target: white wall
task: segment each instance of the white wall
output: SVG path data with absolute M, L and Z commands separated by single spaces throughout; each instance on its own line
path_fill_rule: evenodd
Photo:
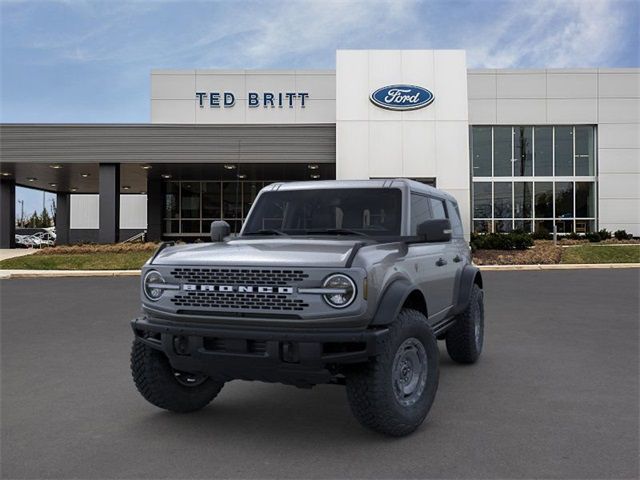
M 151 123 L 224 124 L 318 124 L 335 122 L 335 72 L 330 70 L 310 70 L 306 71 L 282 70 L 154 70 L 151 74 Z M 265 93 L 303 92 L 310 94 L 303 108 L 297 100 L 293 106 L 268 106 L 248 107 L 248 92 Z M 207 103 L 201 108 L 195 92 L 232 92 L 235 97 L 235 105 L 231 107 L 210 107 Z
M 99 229 L 99 195 L 95 194 L 70 195 L 70 229 Z M 120 197 L 120 229 L 147 229 L 147 195 L 126 195 L 122 194 Z
M 336 62 L 336 173 L 338 179 L 363 179 L 375 177 L 436 177 L 437 186 L 454 195 L 460 204 L 460 208 L 467 232 L 470 224 L 469 209 L 470 194 L 469 179 L 467 76 L 465 52 L 460 50 L 338 50 Z M 370 102 L 369 95 L 378 88 L 393 84 L 413 84 L 429 89 L 434 95 L 434 103 L 424 108 L 411 111 L 392 111 L 379 108 Z
M 99 195 L 84 195 L 70 195 L 70 229 L 99 229 Z
M 597 136 L 599 219 L 599 227 L 611 230 L 624 229 L 635 235 L 640 235 L 640 69 L 629 69 L 495 70 L 470 70 L 468 74 L 469 96 L 469 123 L 491 125 L 572 124 L 597 125 Z

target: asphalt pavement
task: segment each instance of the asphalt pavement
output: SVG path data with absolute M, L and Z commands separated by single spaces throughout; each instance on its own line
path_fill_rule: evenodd
M 238 381 L 227 384 L 218 398 L 202 412 L 185 415 L 166 413 L 145 402 L 133 385 L 129 371 L 130 330 L 128 320 L 139 313 L 138 278 L 72 278 L 0 280 L 1 389 L 1 478 L 574 478 L 639 478 L 639 313 L 640 269 L 504 272 L 484 272 L 486 296 L 486 343 L 482 359 L 474 366 L 453 365 L 441 344 L 441 371 L 439 392 L 427 421 L 413 436 L 394 440 L 362 429 L 351 415 L 342 386 L 320 386 L 307 391 L 287 386 Z

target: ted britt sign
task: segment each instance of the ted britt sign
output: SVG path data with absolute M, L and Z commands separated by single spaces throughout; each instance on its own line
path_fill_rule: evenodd
M 248 92 L 247 97 L 247 106 L 250 108 L 262 107 L 267 108 L 293 108 L 295 107 L 306 108 L 306 102 L 309 98 L 309 92 Z M 230 108 L 235 106 L 236 102 L 236 95 L 232 92 L 196 92 L 195 95 L 200 108 L 210 107 L 211 108 Z

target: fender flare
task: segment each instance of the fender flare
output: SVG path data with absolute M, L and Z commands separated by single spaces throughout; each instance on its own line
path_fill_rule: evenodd
M 388 325 L 394 321 L 408 297 L 414 290 L 419 288 L 406 279 L 402 278 L 394 281 L 387 287 L 381 296 L 377 308 L 370 325 L 375 326 L 381 326 Z
M 457 288 L 457 299 L 455 303 L 454 312 L 456 315 L 461 313 L 466 309 L 469 302 L 472 288 L 476 282 L 483 289 L 483 283 L 481 273 L 478 267 L 471 265 L 466 265 L 461 273 Z

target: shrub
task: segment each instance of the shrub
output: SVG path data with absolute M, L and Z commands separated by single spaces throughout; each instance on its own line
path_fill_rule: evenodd
M 521 231 L 516 231 L 508 234 L 513 244 L 513 249 L 520 250 L 524 250 L 530 247 L 534 244 L 531 234 Z
M 592 232 L 587 234 L 586 235 L 586 239 L 593 243 L 599 242 L 601 241 L 601 237 L 599 233 L 597 232 Z
M 583 238 L 582 236 L 575 232 L 572 232 L 567 235 L 566 236 L 567 239 L 574 240 L 579 240 Z
M 480 250 L 524 250 L 533 245 L 533 240 L 530 234 L 520 231 L 516 231 L 509 233 L 471 234 L 471 246 L 473 251 Z
M 618 230 L 613 233 L 614 237 L 619 240 L 625 240 L 633 238 L 631 234 L 627 234 L 626 230 Z
M 598 233 L 598 236 L 599 234 L 601 240 L 604 240 L 611 239 L 612 235 L 609 231 L 605 229 L 601 229 Z

